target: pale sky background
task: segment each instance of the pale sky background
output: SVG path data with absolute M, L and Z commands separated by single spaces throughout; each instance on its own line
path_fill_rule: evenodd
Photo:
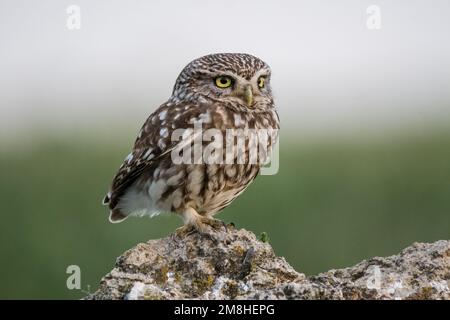
M 272 83 L 283 127 L 299 135 L 312 135 L 348 133 L 385 132 L 395 128 L 444 126 L 450 123 L 450 0 L 421 1 L 401 0 L 379 1 L 346 0 L 342 1 L 236 1 L 143 1 L 81 0 L 77 1 L 45 0 L 0 0 L 0 134 L 2 139 L 21 138 L 36 130 L 59 134 L 70 132 L 107 136 L 125 130 L 137 131 L 147 116 L 169 97 L 176 77 L 186 64 L 201 55 L 217 52 L 244 52 L 254 54 L 270 64 L 273 71 Z M 66 26 L 67 8 L 71 3 L 81 7 L 81 29 L 69 31 Z M 381 30 L 368 30 L 366 8 L 373 3 L 381 8 Z

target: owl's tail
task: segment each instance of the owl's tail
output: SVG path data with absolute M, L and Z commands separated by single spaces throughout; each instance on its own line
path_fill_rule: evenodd
M 110 210 L 109 221 L 112 223 L 118 223 L 123 221 L 129 216 L 125 214 L 118 208 L 116 206 L 114 209 Z M 110 204 L 111 196 L 111 192 L 108 192 L 108 193 L 104 198 L 102 202 L 103 205 L 108 205 Z

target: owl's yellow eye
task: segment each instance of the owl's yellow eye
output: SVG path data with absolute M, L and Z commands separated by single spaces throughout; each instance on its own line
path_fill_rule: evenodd
M 231 86 L 232 84 L 232 79 L 229 77 L 224 76 L 220 76 L 216 78 L 215 79 L 215 83 L 217 87 L 222 88 L 227 88 Z
M 260 77 L 258 80 L 258 87 L 260 88 L 264 88 L 265 84 L 265 79 L 264 77 Z

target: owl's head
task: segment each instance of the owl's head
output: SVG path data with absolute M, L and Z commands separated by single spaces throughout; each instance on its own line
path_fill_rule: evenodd
M 182 101 L 201 102 L 205 102 L 210 101 L 224 103 L 243 110 L 256 110 L 265 109 L 273 104 L 272 94 L 270 84 L 270 69 L 268 65 L 258 58 L 248 54 L 232 53 L 221 53 L 204 56 L 193 61 L 186 66 L 180 74 L 176 81 L 172 95 L 171 100 L 178 102 Z

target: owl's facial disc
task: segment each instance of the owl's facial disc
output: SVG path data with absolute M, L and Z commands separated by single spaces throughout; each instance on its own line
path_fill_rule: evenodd
M 222 100 L 232 100 L 251 109 L 255 108 L 257 103 L 265 99 L 267 93 L 266 82 L 269 76 L 269 72 L 266 70 L 262 70 L 256 73 L 251 79 L 247 79 L 238 75 L 224 71 L 211 74 L 208 81 L 213 85 L 212 91 Z
M 180 82 L 175 87 L 174 92 L 178 95 L 184 95 L 183 98 L 200 96 L 224 103 L 232 102 L 250 110 L 260 109 L 272 103 L 272 99 L 270 85 L 270 69 L 266 68 L 261 68 L 250 75 L 246 75 L 245 69 L 240 73 L 225 69 L 213 69 L 199 69 L 188 76 L 182 77 Z

